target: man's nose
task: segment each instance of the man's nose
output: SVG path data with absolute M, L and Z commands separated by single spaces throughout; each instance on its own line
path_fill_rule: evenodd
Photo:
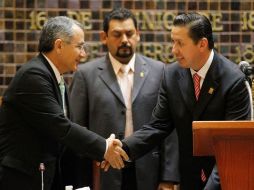
M 173 44 L 172 47 L 172 54 L 176 54 L 178 50 L 175 44 Z
M 80 56 L 83 58 L 87 57 L 88 53 L 87 55 L 87 50 L 83 49 L 82 50 L 80 53 Z
M 125 33 L 124 35 L 123 33 L 122 38 L 122 43 L 127 43 L 128 41 L 128 39 Z

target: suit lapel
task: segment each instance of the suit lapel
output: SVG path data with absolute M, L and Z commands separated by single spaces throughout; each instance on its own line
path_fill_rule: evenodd
M 134 79 L 133 84 L 132 99 L 132 103 L 134 102 L 143 84 L 145 80 L 148 75 L 149 72 L 147 64 L 142 58 L 142 57 L 137 54 L 136 55 L 135 66 Z
M 44 56 L 40 53 L 38 56 L 38 57 L 46 67 L 51 74 L 51 75 L 53 79 L 53 81 L 54 89 L 53 89 L 55 92 L 57 100 L 59 103 L 59 105 L 62 105 L 62 101 L 61 94 L 58 82 L 57 81 L 56 75 L 55 74 L 53 70 L 48 62 Z
M 200 120 L 199 118 L 202 113 L 208 104 L 209 102 L 216 92 L 219 85 L 219 78 L 220 76 L 218 70 L 218 65 L 216 60 L 216 56 L 215 54 L 214 59 L 207 73 L 200 92 L 199 100 L 197 103 L 195 110 L 193 114 L 193 119 L 196 120 Z
M 195 105 L 195 101 L 194 92 L 193 81 L 189 69 L 181 69 L 179 72 L 180 77 L 178 81 L 178 84 L 184 101 L 188 108 L 190 112 L 193 112 Z
M 101 79 L 112 92 L 122 103 L 124 105 L 125 105 L 123 96 L 122 95 L 121 90 L 119 85 L 115 74 L 113 69 L 112 64 L 111 64 L 108 56 L 106 56 L 105 59 L 105 61 L 97 68 L 102 71 L 100 72 L 99 76 Z

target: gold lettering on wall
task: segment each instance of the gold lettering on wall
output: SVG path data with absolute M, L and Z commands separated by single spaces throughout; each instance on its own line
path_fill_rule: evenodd
M 136 12 L 136 16 L 139 21 L 141 30 L 165 30 L 165 29 L 170 31 L 172 27 L 173 23 L 173 19 L 175 18 L 176 14 L 171 12 L 172 11 L 161 12 L 157 12 L 139 11 L 141 12 Z M 206 12 L 199 12 L 204 15 L 208 18 L 210 19 L 212 25 L 213 31 L 217 32 L 218 31 L 223 31 L 222 18 L 222 13 L 220 12 L 214 12 L 210 13 Z
M 171 12 L 165 12 L 167 13 L 163 14 L 163 19 L 162 17 L 164 27 L 166 28 L 164 29 L 171 31 L 173 23 L 173 20 L 175 17 L 177 15 Z
M 248 44 L 243 47 L 242 46 L 242 50 L 240 47 L 235 47 L 235 51 L 236 51 L 234 55 L 233 57 L 232 55 L 232 60 L 236 63 L 238 63 L 243 60 L 244 60 L 250 63 L 254 63 L 254 51 L 253 51 L 254 49 L 252 45 L 250 44 Z
M 166 43 L 150 42 L 141 42 L 137 47 L 137 52 L 138 52 L 149 57 L 159 60 L 165 63 L 171 63 L 175 61 L 175 59 L 172 53 L 172 45 L 170 42 Z M 245 45 L 241 50 L 239 46 L 234 48 L 235 52 L 233 52 L 233 55 L 229 57 L 233 62 L 238 63 L 242 60 L 244 60 L 250 63 L 254 63 L 254 47 L 250 44 Z M 85 61 L 87 61 L 94 58 L 102 56 L 101 51 L 100 51 L 102 47 L 101 43 L 97 42 L 91 42 L 93 43 L 89 43 L 88 50 L 88 60 Z M 216 49 L 220 51 L 220 46 L 216 46 Z
M 173 20 L 177 14 L 170 11 L 160 11 L 162 12 L 156 11 L 157 12 L 149 11 L 136 11 L 135 14 L 140 25 L 140 29 L 143 30 L 156 31 L 160 30 L 161 31 L 165 30 L 170 31 L 172 27 Z M 89 30 L 93 29 L 92 22 L 92 11 L 67 11 L 67 16 L 79 21 L 84 25 L 84 29 Z M 33 10 L 29 15 L 31 24 L 30 27 L 31 30 L 40 30 L 43 26 L 47 19 L 47 12 L 43 11 L 38 12 Z M 222 22 L 223 20 L 223 16 L 221 12 L 199 12 L 209 18 L 211 22 L 214 33 L 215 32 L 223 31 L 223 26 Z M 246 12 L 241 13 L 241 29 L 244 31 L 254 31 L 254 11 Z
M 154 42 L 150 43 L 144 42 L 142 44 L 141 42 L 137 48 L 137 51 L 147 56 L 152 58 L 157 59 L 165 63 L 170 63 L 174 61 L 175 60 L 171 52 L 172 48 L 172 47 L 171 43 L 162 43 Z
M 210 18 L 213 30 L 213 31 L 217 32 L 215 31 L 223 31 L 223 25 L 221 24 L 222 20 L 222 13 L 218 12 L 216 13 L 212 13 L 211 16 L 211 20 Z
M 173 24 L 173 20 L 177 14 L 177 12 L 167 11 L 145 11 L 136 11 L 135 14 L 140 25 L 140 30 L 145 31 L 171 31 Z M 166 63 L 169 63 L 174 61 L 171 51 L 172 47 L 170 42 L 166 42 L 162 43 L 158 42 L 143 42 L 138 47 L 138 51 L 146 55 L 162 61 Z M 229 55 L 234 62 L 238 63 L 242 60 L 246 60 L 250 63 L 254 63 L 254 47 L 252 44 L 248 44 L 243 47 L 239 47 L 233 48 L 234 53 Z M 92 11 L 67 11 L 67 16 L 79 21 L 84 25 L 85 30 L 93 30 L 92 15 Z M 29 15 L 30 19 L 30 30 L 41 30 L 48 17 L 48 12 L 44 11 L 31 11 Z M 211 21 L 212 27 L 214 32 L 219 32 L 223 31 L 223 15 L 221 11 L 215 12 L 209 12 L 205 11 L 200 13 L 206 16 Z M 240 22 L 242 31 L 254 31 L 254 11 L 246 11 L 241 13 L 241 18 Z M 90 54 L 88 59 L 96 57 L 101 55 L 102 49 L 98 43 L 92 43 Z M 220 49 L 220 46 L 217 47 Z
M 31 17 L 31 22 L 30 29 L 33 30 L 42 29 L 43 26 L 47 19 L 46 18 L 46 12 L 39 12 L 37 13 L 36 11 L 32 11 L 29 15 L 30 19 Z
M 239 63 L 241 60 L 241 52 L 240 47 L 235 47 L 235 51 L 236 51 L 234 55 L 232 57 L 234 62 L 235 61 L 237 63 Z
M 67 14 L 67 16 L 76 20 L 77 20 L 84 25 L 84 29 L 88 30 L 91 29 L 92 29 L 92 25 L 91 20 L 92 13 L 90 12 L 82 12 L 72 11 L 68 11 Z
M 213 31 L 216 32 L 223 31 L 223 25 L 221 24 L 222 20 L 222 14 L 219 12 L 207 13 L 209 12 L 198 12 L 201 14 L 205 16 L 210 20 L 212 27 Z
M 155 12 L 139 11 L 141 12 L 136 12 L 136 17 L 138 20 L 140 25 L 140 29 L 143 30 L 148 30 L 152 31 L 157 30 L 171 30 L 174 17 L 177 16 L 173 13 L 168 11 L 164 12 Z
M 244 60 L 250 63 L 254 63 L 254 54 L 253 47 L 250 43 L 248 46 L 247 44 L 245 48 L 247 49 L 243 52 L 243 60 Z
M 241 28 L 243 31 L 248 29 L 248 22 L 247 15 L 248 13 L 247 12 L 243 12 L 242 15 L 241 20 L 242 18 L 241 25 L 242 25 Z
M 252 12 L 243 12 L 241 16 L 241 20 L 242 18 L 241 22 L 242 26 L 241 29 L 244 31 L 249 30 L 253 31 L 254 29 L 254 11 L 250 11 Z
M 92 29 L 91 16 L 92 13 L 90 12 L 78 11 L 68 11 L 67 14 L 67 16 L 76 20 L 77 20 L 84 25 L 84 29 L 89 30 L 91 30 Z M 42 29 L 42 28 L 44 24 L 47 20 L 47 12 L 43 11 L 39 12 L 33 11 L 29 14 L 30 20 L 30 24 L 31 22 L 30 29 L 33 30 L 38 30 Z
M 150 13 L 146 12 L 142 11 L 143 12 L 138 12 L 137 11 L 136 16 L 140 24 L 140 29 L 143 30 L 157 30 L 161 29 L 159 22 L 159 17 L 158 13 L 155 13 L 155 12 L 148 14 Z

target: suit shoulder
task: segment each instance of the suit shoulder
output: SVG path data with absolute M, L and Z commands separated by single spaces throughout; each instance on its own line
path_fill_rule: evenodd
M 166 72 L 173 72 L 171 73 L 177 72 L 183 69 L 184 68 L 180 67 L 178 62 L 174 62 L 172 63 L 166 64 L 165 69 Z
M 36 73 L 38 74 L 43 73 L 45 75 L 47 73 L 51 74 L 50 73 L 45 64 L 43 64 L 43 60 L 38 56 L 36 57 L 35 57 L 30 60 L 26 63 L 18 70 L 17 74 L 19 75 L 23 75 L 25 73 L 32 73 L 36 74 Z
M 88 70 L 96 68 L 106 61 L 106 57 L 104 55 L 103 57 L 97 58 L 87 62 L 83 63 L 78 66 L 78 70 L 84 71 L 82 70 Z
M 144 60 L 145 62 L 155 66 L 162 67 L 165 65 L 164 63 L 158 60 L 156 60 L 152 58 L 142 55 L 138 54 L 137 56 Z
M 238 65 L 235 63 L 231 61 L 225 57 L 221 55 L 218 55 L 216 59 L 217 59 L 217 62 L 219 66 L 220 71 L 222 72 L 222 76 L 226 77 L 227 75 L 230 78 L 232 78 L 232 76 L 237 77 L 243 78 L 245 77 L 243 73 L 241 71 Z

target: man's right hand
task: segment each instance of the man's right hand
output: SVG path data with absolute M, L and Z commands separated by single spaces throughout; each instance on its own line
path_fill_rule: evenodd
M 101 164 L 101 168 L 103 168 L 105 172 L 106 171 L 108 170 L 110 165 L 114 168 L 118 169 L 122 169 L 124 166 L 123 158 L 125 161 L 129 160 L 129 158 L 125 151 L 121 148 L 122 146 L 122 144 L 120 140 L 116 139 L 114 134 L 111 134 L 109 138 L 106 140 L 108 145 L 107 151 L 106 152 L 104 156 L 104 157 L 107 162 L 103 161 Z

